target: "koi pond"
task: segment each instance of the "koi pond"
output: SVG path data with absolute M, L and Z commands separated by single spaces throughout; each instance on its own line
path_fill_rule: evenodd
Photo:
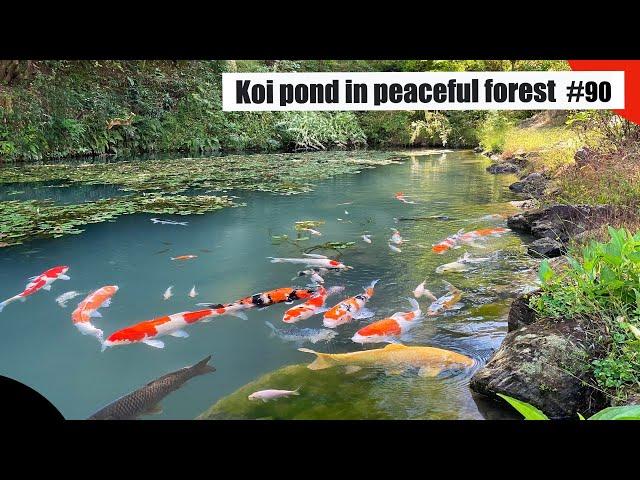
M 85 419 L 109 403 L 170 372 L 196 363 L 209 355 L 216 371 L 194 376 L 165 397 L 144 419 L 459 419 L 514 418 L 493 401 L 472 396 L 468 380 L 500 344 L 507 330 L 506 316 L 511 299 L 534 283 L 536 263 L 525 254 L 521 237 L 512 232 L 480 238 L 436 255 L 431 247 L 457 232 L 506 227 L 505 217 L 517 211 L 508 201 L 517 199 L 507 188 L 514 176 L 487 174 L 488 159 L 468 151 L 353 152 L 232 156 L 205 158 L 104 161 L 0 167 L 0 301 L 21 293 L 31 278 L 57 265 L 68 266 L 69 280 L 59 279 L 25 299 L 7 304 L 0 314 L 4 332 L 0 340 L 0 373 L 29 385 L 50 400 L 67 419 Z M 327 297 L 327 308 L 360 292 L 375 279 L 380 279 L 367 306 L 375 315 L 337 326 L 334 336 L 322 332 L 323 313 L 291 325 L 281 321 L 291 303 L 246 310 L 247 320 L 225 315 L 187 326 L 188 338 L 163 336 L 164 349 L 137 342 L 102 350 L 99 340 L 76 329 L 71 314 L 88 294 L 106 285 L 119 286 L 110 303 L 89 320 L 108 337 L 113 332 L 141 321 L 204 308 L 197 303 L 226 303 L 280 287 L 305 288 L 313 282 L 309 276 L 297 276 L 305 264 L 271 263 L 267 257 L 304 258 L 305 253 L 325 255 L 354 268 L 321 273 L 326 287 L 343 286 L 344 290 Z M 447 293 L 446 280 L 463 293 L 455 307 L 435 316 L 425 316 L 401 341 L 404 345 L 439 347 L 473 358 L 475 366 L 424 377 L 413 371 L 383 371 L 367 368 L 351 372 L 341 366 L 319 370 L 306 368 L 316 357 L 297 348 L 329 353 L 353 352 L 385 347 L 385 343 L 362 345 L 351 340 L 355 332 L 371 322 L 411 309 L 412 293 L 421 282 L 438 298 Z M 297 394 L 264 401 L 248 400 L 249 394 L 266 389 L 298 390 Z M 464 271 L 436 272 L 436 268 L 467 254 L 480 261 L 465 263 Z M 79 294 L 63 303 L 55 299 L 72 290 Z M 391 242 L 392 229 L 398 229 L 403 243 Z M 425 313 L 431 300 L 423 296 L 417 300 Z

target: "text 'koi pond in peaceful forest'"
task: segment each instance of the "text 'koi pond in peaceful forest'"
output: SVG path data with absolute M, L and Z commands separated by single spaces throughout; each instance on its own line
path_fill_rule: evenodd
M 0 373 L 38 390 L 67 418 L 220 419 L 467 419 L 500 418 L 510 415 L 492 401 L 472 397 L 468 379 L 484 364 L 506 335 L 509 300 L 535 283 L 535 263 L 522 249 L 522 238 L 506 228 L 506 217 L 515 212 L 508 187 L 515 177 L 487 174 L 488 159 L 469 151 L 389 151 L 231 156 L 200 158 L 65 162 L 55 169 L 45 163 L 0 168 L 0 201 L 3 219 L 0 229 L 0 293 L 3 334 L 0 340 Z

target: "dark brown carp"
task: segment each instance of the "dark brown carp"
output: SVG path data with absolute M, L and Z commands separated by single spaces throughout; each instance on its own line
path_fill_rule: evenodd
M 211 357 L 209 356 L 194 365 L 185 367 L 165 375 L 128 394 L 121 397 L 99 410 L 87 419 L 92 420 L 131 420 L 143 415 L 162 412 L 159 402 L 165 397 L 179 388 L 192 378 L 204 374 L 216 371 L 215 367 L 207 364 Z

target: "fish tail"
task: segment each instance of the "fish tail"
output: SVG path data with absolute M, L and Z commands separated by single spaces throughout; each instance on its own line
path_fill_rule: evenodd
M 271 329 L 270 336 L 270 337 L 274 337 L 276 334 L 277 330 L 275 326 L 271 323 L 267 321 L 265 321 L 265 324 Z
M 446 281 L 443 281 L 444 284 L 449 291 L 449 292 L 454 293 L 459 292 L 459 289 L 450 283 Z
M 0 303 L 0 311 L 1 313 L 5 306 L 21 298 L 19 297 L 21 296 L 17 295 L 13 297 L 12 297 L 1 302 Z
M 294 395 L 298 395 L 296 396 L 300 395 L 299 390 L 300 392 L 301 386 L 299 386 L 291 393 Z
M 316 355 L 318 357 L 311 363 L 306 367 L 312 370 L 319 370 L 329 368 L 334 365 L 333 364 L 330 359 L 331 357 L 327 354 L 314 351 L 310 349 L 304 348 L 298 348 L 298 351 L 309 353 Z
M 376 279 L 371 282 L 369 286 L 365 289 L 367 294 L 369 295 L 373 295 L 374 288 L 376 285 L 380 280 L 381 279 Z
M 272 257 L 265 257 L 271 260 L 271 263 L 283 263 L 285 262 L 284 259 L 280 258 Z
M 420 316 L 421 315 L 421 311 L 420 306 L 417 300 L 413 298 L 407 297 L 407 299 L 411 305 L 412 307 L 414 312 L 418 312 L 416 314 L 416 316 Z
M 213 366 L 207 364 L 213 356 L 209 355 L 202 360 L 195 364 L 191 367 L 196 375 L 200 375 L 216 371 L 216 368 Z

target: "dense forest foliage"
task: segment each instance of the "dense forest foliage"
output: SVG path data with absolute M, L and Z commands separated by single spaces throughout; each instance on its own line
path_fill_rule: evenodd
M 496 120 L 487 112 L 263 112 L 221 112 L 221 73 L 227 71 L 457 71 L 568 69 L 564 61 L 475 60 L 463 61 L 440 60 L 310 61 L 275 60 L 271 61 L 16 61 L 0 61 L 0 162 L 96 155 L 178 151 L 198 153 L 240 151 L 310 150 L 400 146 L 431 146 L 470 147 L 478 145 L 478 133 L 486 122 Z M 518 112 L 513 118 L 526 116 L 532 112 Z

